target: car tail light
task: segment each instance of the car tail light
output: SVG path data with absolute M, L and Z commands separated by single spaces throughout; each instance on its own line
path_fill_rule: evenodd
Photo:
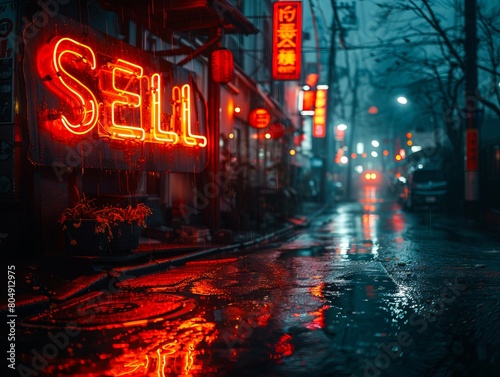
M 364 177 L 365 177 L 366 180 L 376 180 L 377 178 L 377 174 L 372 172 L 373 173 L 366 173 Z

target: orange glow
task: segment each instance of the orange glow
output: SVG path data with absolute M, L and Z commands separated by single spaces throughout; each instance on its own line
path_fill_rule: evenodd
M 116 100 L 111 102 L 111 121 L 112 125 L 109 130 L 113 136 L 125 139 L 137 139 L 141 141 L 145 139 L 145 132 L 142 127 L 142 112 L 141 79 L 143 76 L 143 68 L 139 66 L 124 60 L 118 59 L 116 64 L 108 63 L 108 67 L 112 67 L 112 87 L 115 93 Z M 139 126 L 135 126 L 126 124 L 122 124 L 116 119 L 117 115 L 123 117 L 122 113 L 133 111 L 133 109 L 138 109 L 140 114 L 139 117 Z M 138 94 L 127 89 L 134 87 L 139 90 Z
M 208 138 L 193 133 L 192 124 L 192 102 L 190 85 L 186 84 L 172 87 L 172 115 L 169 120 L 164 114 L 169 112 L 162 108 L 165 101 L 162 95 L 163 85 L 161 74 L 153 71 L 150 75 L 146 75 L 142 66 L 123 59 L 108 59 L 99 63 L 92 48 L 73 39 L 64 37 L 54 41 L 49 50 L 41 49 L 39 57 L 39 73 L 47 86 L 56 89 L 57 96 L 68 102 L 63 114 L 49 109 L 49 119 L 44 121 L 55 135 L 59 132 L 66 130 L 76 135 L 88 134 L 98 124 L 98 137 L 120 140 L 132 140 L 168 144 L 178 144 L 181 140 L 183 145 L 206 147 Z M 62 135 L 66 141 L 68 135 Z
M 397 161 L 401 161 L 402 160 L 402 156 L 398 154 L 395 156 L 395 158 Z
M 326 136 L 326 115 L 327 93 L 327 89 L 318 89 L 316 93 L 315 111 L 313 119 L 313 137 L 321 138 Z
M 70 92 L 72 97 L 77 99 L 80 108 L 78 119 L 73 123 L 69 121 L 66 115 L 61 115 L 61 119 L 62 123 L 66 129 L 75 134 L 82 135 L 92 130 L 97 123 L 99 115 L 98 103 L 94 95 L 90 89 L 79 80 L 65 70 L 63 62 L 71 62 L 71 64 L 78 64 L 82 63 L 87 66 L 92 70 L 96 70 L 96 58 L 93 51 L 90 47 L 69 38 L 61 38 L 55 45 L 53 52 L 53 65 L 60 83 Z M 83 96 L 77 89 L 83 89 Z
M 319 75 L 316 73 L 311 73 L 307 75 L 306 80 L 306 84 L 311 87 L 317 86 L 316 85 L 318 81 Z
M 370 106 L 368 110 L 368 113 L 371 114 L 377 114 L 378 112 L 378 108 L 375 106 Z
M 263 108 L 257 108 L 253 110 L 252 110 L 249 115 L 249 122 L 252 127 L 260 129 L 265 128 L 268 126 L 271 120 L 271 116 L 267 109 Z
M 310 289 L 311 294 L 315 297 L 322 298 L 324 298 L 323 291 L 324 287 L 324 283 L 322 283 L 318 285 L 311 288 Z
M 412 146 L 413 144 L 412 140 L 408 140 L 407 143 L 408 146 Z
M 175 333 L 171 333 L 160 330 L 149 330 L 139 335 L 144 341 L 135 349 L 126 347 L 123 354 L 111 360 L 111 369 L 102 375 L 115 376 L 154 376 L 161 377 L 173 375 L 179 375 L 190 376 L 205 362 L 196 355 L 203 354 L 204 348 L 211 344 L 218 336 L 215 324 L 206 322 L 200 318 L 193 318 L 177 324 Z
M 146 354 L 145 361 L 145 362 L 135 360 L 130 362 L 131 363 L 125 363 L 124 366 L 126 368 L 131 368 L 126 371 L 120 372 L 115 375 L 116 376 L 122 376 L 129 375 L 133 373 L 138 369 L 143 366 L 146 372 L 149 364 L 149 359 L 147 355 Z
M 204 148 L 207 144 L 207 138 L 203 136 L 193 134 L 191 127 L 191 100 L 190 87 L 187 83 L 181 86 L 183 87 L 175 86 L 172 89 L 172 98 L 174 103 L 173 108 L 173 119 L 180 119 L 182 132 L 182 136 L 184 144 L 191 146 L 197 145 Z
M 161 77 L 158 73 L 154 73 L 151 78 L 151 89 L 152 97 L 151 110 L 152 108 L 151 117 L 151 126 L 154 139 L 156 140 L 176 144 L 179 140 L 178 134 L 172 131 L 167 131 L 162 129 L 161 108 L 161 97 L 160 93 L 161 85 Z
M 273 6 L 274 11 L 273 22 L 272 49 L 272 75 L 275 80 L 297 80 L 300 78 L 301 60 L 301 55 L 302 11 L 302 4 L 298 1 L 276 1 Z
M 351 156 L 352 160 L 353 159 L 357 158 L 357 154 L 356 153 L 352 153 Z
M 406 135 L 406 136 L 409 140 L 412 136 L 412 133 L 410 132 L 409 131 Z
M 185 365 L 184 369 L 187 375 L 189 373 L 193 365 L 194 360 L 193 355 L 194 347 L 193 343 L 190 343 L 188 346 L 188 350 L 185 356 Z
M 302 91 L 302 106 L 301 111 L 314 111 L 316 98 L 316 92 L 313 90 L 306 90 Z
M 388 156 L 389 155 L 389 151 L 388 150 L 384 150 L 383 153 L 384 156 Z
M 297 152 L 293 149 L 292 149 L 289 151 L 290 155 L 294 156 L 296 153 Z
M 363 154 L 362 152 L 362 157 L 365 158 L 367 157 L 367 153 L 365 151 Z

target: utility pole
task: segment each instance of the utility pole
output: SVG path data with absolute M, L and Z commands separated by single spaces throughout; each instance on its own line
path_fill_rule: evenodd
M 348 158 L 345 194 L 346 199 L 350 201 L 352 198 L 352 182 L 353 160 L 351 154 L 353 153 L 356 128 L 356 118 L 358 107 L 358 95 L 359 73 L 358 64 L 356 59 L 354 79 L 352 104 L 351 106 L 350 129 L 348 143 Z
M 465 0 L 465 6 L 465 78 L 466 82 L 465 99 L 465 138 L 466 142 L 465 175 L 465 215 L 470 218 L 477 220 L 479 219 L 479 136 L 477 120 L 478 108 L 478 99 L 476 95 L 477 85 L 477 36 L 476 13 L 476 0 Z
M 207 169 L 205 171 L 206 176 L 204 184 L 209 183 L 215 184 L 214 180 L 219 174 L 220 166 L 220 150 L 219 146 L 220 128 L 220 84 L 213 79 L 210 74 L 208 80 L 208 126 L 210 130 L 208 143 L 209 148 Z M 205 223 L 209 228 L 212 235 L 220 228 L 220 216 L 219 193 L 209 200 L 208 205 L 204 212 Z M 218 38 L 219 40 L 214 47 L 221 48 L 220 38 L 222 33 L 221 29 L 217 29 L 212 36 L 213 39 Z
M 327 178 L 327 174 L 332 172 L 334 140 L 333 133 L 334 95 L 334 88 L 336 57 L 336 25 L 337 17 L 334 17 L 332 21 L 331 33 L 330 50 L 327 77 L 328 86 L 327 97 L 327 108 L 326 115 L 325 136 L 323 140 L 323 162 L 320 186 L 321 187 L 320 200 L 323 204 L 326 202 L 328 198 L 327 194 L 329 189 Z M 336 13 L 336 7 L 335 0 L 332 0 L 332 7 L 335 15 Z

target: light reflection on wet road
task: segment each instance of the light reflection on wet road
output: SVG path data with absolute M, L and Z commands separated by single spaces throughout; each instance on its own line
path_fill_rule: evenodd
M 500 275 L 495 243 L 476 244 L 450 239 L 448 232 L 430 223 L 427 214 L 405 214 L 395 202 L 382 200 L 369 190 L 359 202 L 340 205 L 316 219 L 310 228 L 299 233 L 292 239 L 269 250 L 246 255 L 219 255 L 206 260 L 193 261 L 171 270 L 121 282 L 119 295 L 131 298 L 129 304 L 117 299 L 117 295 L 95 301 L 102 304 L 86 310 L 67 309 L 35 320 L 22 337 L 28 347 L 42 352 L 48 340 L 58 346 L 57 355 L 49 360 L 39 375 L 66 376 L 334 376 L 489 376 L 500 367 L 498 285 Z M 58 342 L 47 336 L 47 330 L 36 326 L 41 323 L 65 326 L 70 321 L 101 324 L 121 314 L 131 322 L 125 327 L 90 326 L 73 336 L 56 336 L 65 330 L 55 327 L 50 331 Z M 165 307 L 166 315 L 150 315 L 146 298 L 165 294 L 165 302 L 177 299 L 176 306 Z M 476 258 L 481 257 L 485 265 L 480 266 L 469 256 L 472 247 Z M 33 354 L 23 356 L 24 364 L 32 368 Z M 100 321 L 95 322 L 81 319 L 90 313 Z M 134 313 L 139 320 L 134 324 L 126 314 Z

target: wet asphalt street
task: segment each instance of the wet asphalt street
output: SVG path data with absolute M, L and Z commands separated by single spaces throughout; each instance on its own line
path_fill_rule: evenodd
M 358 202 L 340 204 L 328 210 L 286 242 L 270 244 L 258 251 L 239 251 L 188 262 L 184 265 L 155 274 L 133 278 L 119 276 L 109 289 L 24 321 L 18 330 L 18 376 L 267 376 L 500 376 L 500 241 L 445 216 L 437 210 L 424 209 L 414 213 L 405 213 L 395 201 L 377 198 L 376 194 L 366 191 Z

